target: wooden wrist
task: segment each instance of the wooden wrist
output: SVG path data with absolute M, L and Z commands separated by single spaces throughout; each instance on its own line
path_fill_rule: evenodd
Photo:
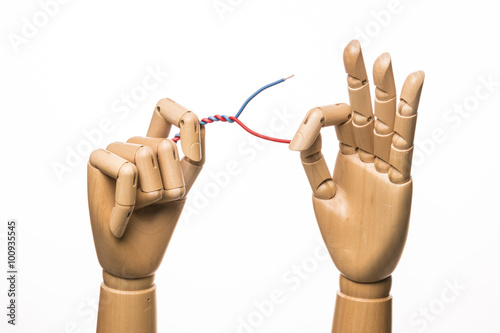
M 343 275 L 340 275 L 339 283 L 340 285 L 340 290 L 339 292 L 347 296 L 364 299 L 378 299 L 385 298 L 390 296 L 390 292 L 392 285 L 392 275 L 380 281 L 371 283 L 361 283 L 353 281 L 347 278 Z
M 155 274 L 142 278 L 131 279 L 118 277 L 108 273 L 103 270 L 103 281 L 104 285 L 112 289 L 123 291 L 134 291 L 143 290 L 151 288 L 154 284 Z
M 332 332 L 335 333 L 362 333 L 367 332 L 390 333 L 392 328 L 392 297 L 390 294 L 392 279 L 390 276 L 383 280 L 372 283 L 360 283 L 352 281 L 341 275 L 340 278 L 340 289 L 337 294 Z
M 153 333 L 157 333 L 156 320 L 156 287 L 154 283 L 154 274 L 148 277 L 137 279 L 125 279 L 103 272 L 103 278 L 104 282 L 101 285 L 98 316 L 97 323 L 97 333 L 126 333 L 130 332 Z

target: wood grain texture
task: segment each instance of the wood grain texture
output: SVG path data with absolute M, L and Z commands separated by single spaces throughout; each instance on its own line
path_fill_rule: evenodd
M 156 306 L 156 286 L 154 285 L 147 289 L 135 291 L 125 291 L 109 288 L 103 283 L 101 286 L 99 301 L 99 313 L 97 323 L 97 333 L 107 333 L 111 332 L 130 333 L 153 333 L 157 332 Z
M 314 210 L 322 235 L 335 265 L 350 280 L 367 283 L 379 281 L 389 276 L 395 268 L 402 254 L 408 232 L 412 193 L 412 180 L 402 184 L 395 184 L 390 181 L 387 175 L 376 171 L 373 163 L 364 163 L 355 155 L 344 155 L 339 152 L 333 175 L 333 179 L 337 190 L 335 196 L 328 200 L 323 200 L 313 197 Z
M 332 333 L 390 333 L 392 326 L 392 298 L 389 294 L 391 288 L 392 280 L 390 276 L 384 280 L 374 283 L 359 283 L 352 281 L 341 275 L 340 278 L 340 290 L 337 294 Z

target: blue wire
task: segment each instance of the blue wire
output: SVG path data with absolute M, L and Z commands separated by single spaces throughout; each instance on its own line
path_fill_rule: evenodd
M 285 81 L 286 80 L 282 78 L 274 82 L 269 84 L 262 87 L 251 95 L 243 104 L 235 116 L 235 118 L 238 118 L 241 114 L 249 102 L 256 96 L 261 92 L 273 86 Z
M 263 91 L 269 88 L 285 81 L 285 79 L 283 78 L 276 81 L 266 85 L 262 87 L 252 94 L 243 104 L 235 116 L 235 118 L 238 118 L 251 100 Z M 230 123 L 231 123 L 235 122 L 229 118 L 229 117 L 225 115 L 220 115 Z M 213 121 L 218 121 L 220 120 L 212 116 L 207 117 L 207 118 L 212 120 Z M 200 125 L 206 125 L 207 123 L 203 121 L 200 121 Z M 176 133 L 175 137 L 180 137 L 180 133 Z

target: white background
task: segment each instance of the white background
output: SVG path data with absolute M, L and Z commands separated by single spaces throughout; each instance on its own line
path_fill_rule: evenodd
M 232 115 L 256 88 L 294 73 L 296 77 L 259 95 L 240 118 L 256 131 L 270 128 L 275 136 L 290 139 L 307 111 L 314 106 L 348 101 L 341 49 L 353 38 L 360 38 L 369 74 L 375 57 L 386 51 L 391 54 L 398 91 L 409 73 L 421 69 L 427 72 L 419 110 L 413 175 L 415 184 L 410 233 L 403 257 L 393 276 L 394 326 L 395 333 L 432 332 L 499 332 L 500 292 L 498 197 L 500 159 L 497 149 L 500 93 L 500 59 L 498 10 L 493 1 L 343 1 L 306 1 L 222 0 L 226 11 L 217 10 L 213 1 L 70 1 L 50 8 L 47 16 L 38 1 L 3 2 L 0 9 L 1 43 L 1 191 L 0 269 L 6 271 L 5 240 L 7 218 L 17 218 L 20 230 L 18 327 L 7 326 L 6 309 L 1 310 L 0 332 L 95 332 L 97 298 L 102 277 L 93 244 L 86 199 L 86 150 L 146 133 L 154 105 L 160 98 L 169 97 L 195 111 L 201 117 L 218 113 Z M 237 332 L 241 320 L 254 325 L 238 332 L 330 332 L 339 274 L 330 259 L 313 255 L 324 248 L 312 209 L 311 192 L 297 153 L 289 151 L 286 145 L 255 140 L 236 125 L 216 123 L 207 126 L 207 162 L 187 201 L 191 213 L 182 216 L 157 276 L 159 332 Z M 123 108 L 122 95 L 138 94 L 149 69 L 168 73 L 132 107 Z M 338 144 L 332 128 L 324 132 L 324 152 L 332 168 Z M 274 289 L 282 292 L 285 300 L 263 315 L 254 303 L 268 300 Z M 219 184 L 213 179 L 231 163 L 238 163 L 238 174 Z M 6 304 L 7 280 L 0 279 L 0 304 Z M 105 118 L 113 127 L 108 133 L 95 134 Z M 306 273 L 299 279 L 292 270 L 305 264 Z M 80 152 L 70 167 L 65 159 L 79 148 Z M 58 177 L 54 165 L 66 165 L 66 172 Z M 95 133 L 93 144 L 85 137 L 85 131 Z M 289 115 L 273 123 L 276 113 Z M 35 22 L 35 31 L 25 27 Z

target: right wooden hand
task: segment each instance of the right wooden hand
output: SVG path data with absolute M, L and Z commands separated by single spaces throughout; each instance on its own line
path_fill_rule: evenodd
M 359 42 L 353 40 L 344 50 L 344 61 L 347 74 L 350 105 L 340 104 L 314 109 L 309 112 L 291 143 L 290 148 L 301 152 L 301 159 L 313 191 L 313 203 L 316 216 L 324 241 L 336 266 L 345 277 L 355 282 L 372 283 L 380 281 L 391 275 L 401 257 L 408 231 L 412 194 L 412 182 L 410 174 L 417 112 L 424 76 L 421 71 L 410 74 L 403 85 L 399 105 L 396 105 L 396 92 L 390 55 L 386 52 L 376 60 L 373 73 L 376 86 L 375 113 L 376 119 L 373 115 L 368 80 Z M 320 128 L 335 124 L 340 147 L 333 174 L 329 170 L 321 152 Z

